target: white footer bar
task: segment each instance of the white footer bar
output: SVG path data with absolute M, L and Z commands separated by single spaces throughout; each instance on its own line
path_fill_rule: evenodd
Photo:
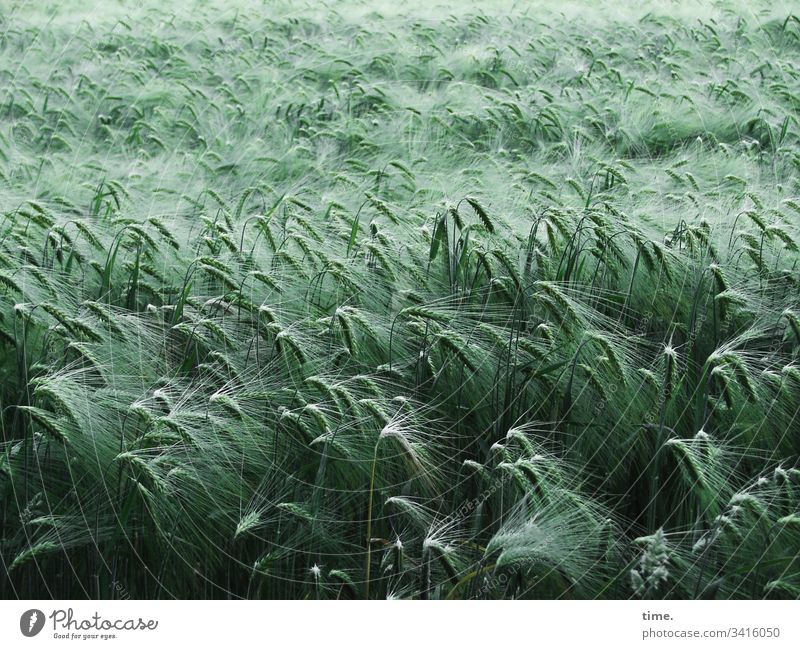
M 88 646 L 98 642 L 115 647 L 155 648 L 193 646 L 188 643 L 234 643 L 229 647 L 318 647 L 322 645 L 368 646 L 382 649 L 438 647 L 488 648 L 513 641 L 520 648 L 559 646 L 564 642 L 613 647 L 682 645 L 691 646 L 767 647 L 800 646 L 800 603 L 793 601 L 740 601 L 718 602 L 664 601 L 580 602 L 544 601 L 390 602 L 238 601 L 6 601 L 0 602 L 0 647 Z

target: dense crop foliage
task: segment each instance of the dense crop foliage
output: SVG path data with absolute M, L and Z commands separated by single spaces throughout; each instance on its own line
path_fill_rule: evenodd
M 186 6 L 179 11 L 133 3 L 85 16 L 26 3 L 0 12 L 0 545 L 2 597 L 501 598 L 793 598 L 800 595 L 800 252 L 800 19 L 789 11 L 720 6 L 697 16 L 681 6 L 621 15 L 612 6 L 567 14 L 508 8 L 364 5 L 353 1 L 325 7 L 250 3 Z

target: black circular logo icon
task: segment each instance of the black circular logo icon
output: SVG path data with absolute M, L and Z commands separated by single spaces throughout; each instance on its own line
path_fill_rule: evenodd
M 27 637 L 32 637 L 37 635 L 42 629 L 45 623 L 45 616 L 43 612 L 37 609 L 30 609 L 22 614 L 20 621 L 20 629 L 23 635 Z

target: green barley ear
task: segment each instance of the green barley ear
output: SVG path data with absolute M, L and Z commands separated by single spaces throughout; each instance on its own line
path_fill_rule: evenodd
M 790 309 L 786 308 L 781 315 L 786 319 L 795 337 L 798 344 L 800 345 L 800 317 Z
M 224 394 L 216 393 L 209 398 L 209 402 L 219 406 L 226 412 L 236 419 L 240 420 L 244 419 L 244 414 L 239 406 L 234 399 L 229 396 Z
M 477 371 L 477 366 L 473 361 L 467 343 L 457 334 L 451 331 L 447 331 L 438 335 L 437 339 L 440 345 L 451 353 L 464 365 L 472 372 Z
M 21 567 L 30 562 L 42 559 L 49 555 L 59 551 L 61 546 L 53 542 L 45 541 L 32 546 L 23 551 L 16 556 L 9 567 L 9 572 Z
M 358 598 L 358 590 L 352 577 L 347 573 L 341 570 L 333 569 L 328 574 L 328 578 L 332 584 L 338 584 L 337 592 L 342 593 L 347 593 L 352 598 Z
M 727 352 L 718 358 L 718 363 L 732 368 L 734 376 L 745 395 L 749 401 L 758 401 L 758 398 L 754 383 L 752 379 L 748 368 L 741 355 L 735 352 Z
M 435 539 L 426 538 L 423 544 L 423 557 L 429 550 L 431 557 L 436 557 L 444 570 L 447 577 L 454 586 L 458 583 L 458 572 L 453 558 L 451 549 L 447 547 L 442 543 Z M 428 580 L 430 579 L 430 573 L 427 574 Z M 430 583 L 428 583 L 428 590 L 430 590 Z
M 444 324 L 448 323 L 452 318 L 452 316 L 429 307 L 421 306 L 412 306 L 402 310 L 399 315 L 410 317 L 417 317 L 430 320 Z
M 588 337 L 595 341 L 603 350 L 614 372 L 624 385 L 626 382 L 626 376 L 624 368 L 623 359 L 609 339 L 601 333 L 597 332 L 591 332 Z
M 790 514 L 777 520 L 777 524 L 785 527 L 789 527 L 800 530 L 800 515 L 794 514 Z
M 706 512 L 711 505 L 713 494 L 705 473 L 703 465 L 703 459 L 694 447 L 681 439 L 671 439 L 666 441 L 665 447 L 673 451 L 680 468 L 681 473 L 685 478 L 687 484 L 691 486 L 698 496 L 701 504 L 701 511 Z
M 69 439 L 62 429 L 63 428 L 51 414 L 44 410 L 33 406 L 17 406 L 17 409 L 27 414 L 30 418 L 34 426 L 39 427 L 52 438 L 56 441 L 63 444 L 69 442 Z
M 766 233 L 772 238 L 777 239 L 783 243 L 785 249 L 792 252 L 796 252 L 800 249 L 797 243 L 785 228 L 779 225 L 771 225 L 766 228 Z
M 15 292 L 19 294 L 19 295 L 23 295 L 23 290 L 19 284 L 10 276 L 4 272 L 0 272 L 0 285 L 4 286 L 7 290 Z
M 488 215 L 484 209 L 477 200 L 467 197 L 466 200 L 476 213 L 487 231 L 492 235 L 495 231 L 495 227 Z
M 291 502 L 284 502 L 276 505 L 276 508 L 285 513 L 291 518 L 292 517 L 296 518 L 308 523 L 313 522 L 314 516 L 305 505 Z
M 386 203 L 372 193 L 367 192 L 366 195 L 367 199 L 376 211 L 385 216 L 394 224 L 398 224 L 399 222 L 398 218 Z
M 652 536 L 636 538 L 635 543 L 643 548 L 636 567 L 630 570 L 631 586 L 635 596 L 644 599 L 649 599 L 658 595 L 659 591 L 663 590 L 670 577 L 670 548 L 663 530 L 659 528 Z
M 721 293 L 729 290 L 729 285 L 722 268 L 717 263 L 713 263 L 709 266 L 716 283 L 716 292 Z
M 250 512 L 242 517 L 237 524 L 234 534 L 234 540 L 235 540 L 251 531 L 259 526 L 261 521 L 259 512 Z

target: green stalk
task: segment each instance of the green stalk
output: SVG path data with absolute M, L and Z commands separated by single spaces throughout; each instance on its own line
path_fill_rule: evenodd
M 376 441 L 372 465 L 369 491 L 367 521 L 366 544 L 367 555 L 366 558 L 364 599 L 369 599 L 370 576 L 371 570 L 371 544 L 372 516 L 375 478 L 376 474 L 377 458 L 378 444 Z

